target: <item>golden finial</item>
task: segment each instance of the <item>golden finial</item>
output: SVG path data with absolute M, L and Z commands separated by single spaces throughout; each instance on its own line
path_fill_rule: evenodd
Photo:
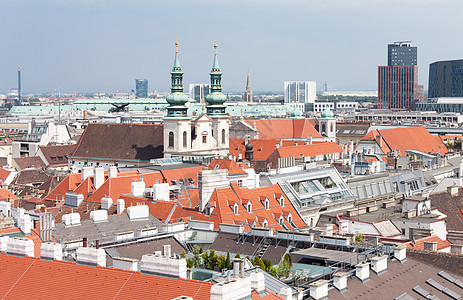
M 217 42 L 215 39 L 214 42 L 215 56 L 217 53 Z
M 176 53 L 178 53 L 178 48 L 179 42 L 178 41 L 178 37 L 176 37 L 176 42 L 175 43 L 176 49 Z
M 21 68 L 20 70 L 20 66 L 18 66 L 18 72 L 20 72 Z

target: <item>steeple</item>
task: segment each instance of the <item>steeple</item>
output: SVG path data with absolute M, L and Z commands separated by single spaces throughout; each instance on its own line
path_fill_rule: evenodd
M 250 75 L 248 71 L 246 87 L 244 95 L 244 101 L 247 102 L 252 102 L 253 100 L 251 85 L 250 80 Z
M 217 51 L 217 44 L 214 40 L 214 56 L 213 65 L 210 74 L 211 81 L 211 85 L 210 94 L 206 96 L 207 108 L 207 115 L 225 115 L 225 107 L 223 104 L 226 100 L 226 96 L 222 93 L 221 80 L 222 73 L 219 66 L 218 62 Z
M 171 83 L 172 81 L 171 89 L 171 93 L 166 99 L 169 104 L 168 111 L 168 117 L 187 117 L 187 108 L 184 104 L 188 102 L 188 96 L 183 93 L 183 72 L 181 68 L 179 60 L 178 47 L 179 44 L 177 38 L 175 43 L 176 49 L 174 60 L 174 64 L 171 73 Z

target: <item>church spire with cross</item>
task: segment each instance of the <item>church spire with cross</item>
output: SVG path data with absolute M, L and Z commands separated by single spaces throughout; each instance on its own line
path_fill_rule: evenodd
M 171 94 L 165 99 L 169 103 L 169 107 L 167 109 L 168 113 L 167 117 L 183 117 L 187 116 L 187 108 L 184 104 L 188 102 L 188 96 L 183 93 L 183 74 L 184 74 L 180 65 L 179 58 L 178 48 L 179 44 L 176 38 L 175 46 L 176 48 L 174 60 L 174 64 L 171 73 Z

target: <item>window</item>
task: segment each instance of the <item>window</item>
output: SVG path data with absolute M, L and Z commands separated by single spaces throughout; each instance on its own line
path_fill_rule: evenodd
M 248 202 L 247 206 L 247 210 L 250 214 L 252 211 L 252 204 L 249 202 Z
M 169 143 L 168 141 L 168 146 L 170 147 L 174 147 L 174 134 L 171 130 L 171 132 L 169 132 L 168 139 Z
M 325 133 L 326 131 L 326 126 L 324 122 L 322 125 L 322 133 Z
M 185 130 L 183 133 L 183 147 L 187 147 L 187 133 Z
M 265 209 L 269 209 L 269 202 L 268 197 L 266 200 L 265 198 L 264 205 Z
M 288 223 L 290 223 L 291 225 L 292 221 L 292 216 L 290 213 L 288 216 Z
M 330 125 L 330 132 L 334 132 L 334 125 L 332 122 Z
M 207 143 L 207 135 L 203 135 L 202 138 L 202 143 L 205 144 Z
M 222 138 L 221 136 L 222 140 L 222 144 L 226 144 L 225 139 L 225 129 L 222 129 Z
M 284 206 L 284 197 L 282 196 L 279 198 L 280 206 Z
M 234 209 L 234 214 L 238 214 L 238 206 L 235 202 L 234 208 L 233 211 Z

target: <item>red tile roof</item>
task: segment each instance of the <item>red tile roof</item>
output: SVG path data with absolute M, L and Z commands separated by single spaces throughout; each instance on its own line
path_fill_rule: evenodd
M 294 138 L 299 139 L 305 139 L 310 136 L 315 137 L 322 137 L 319 133 L 314 127 L 309 120 L 305 119 L 260 119 L 256 120 L 245 120 L 246 123 L 251 126 L 254 126 L 254 122 L 256 127 L 259 131 L 258 139 L 290 139 Z
M 7 170 L 2 168 L 0 168 L 0 183 L 3 183 L 5 181 L 12 171 Z
M 18 197 L 16 196 L 7 189 L 3 188 L 0 188 L 0 200 L 18 199 Z
M 21 170 L 29 168 L 35 168 L 37 169 L 46 168 L 46 165 L 40 157 L 36 156 L 32 157 L 29 157 L 13 158 L 14 162 L 18 165 L 19 169 L 18 171 Z
M 134 272 L 108 268 L 77 265 L 73 263 L 58 261 L 48 261 L 31 258 L 25 258 L 0 254 L 0 269 L 2 273 L 0 284 L 0 299 L 132 299 L 171 299 L 181 296 L 187 296 L 197 299 L 210 299 L 210 290 L 213 283 L 193 280 L 173 279 L 147 275 Z
M 211 170 L 218 168 L 221 169 L 227 169 L 229 175 L 247 174 L 240 166 L 239 164 L 232 160 L 228 159 L 218 159 L 216 158 L 208 165 L 208 169 Z
M 74 152 L 76 145 L 54 145 L 52 146 L 40 146 L 40 150 L 41 150 L 45 158 L 50 166 L 66 166 L 68 163 L 67 156 Z
M 281 147 L 276 150 L 279 157 L 292 157 L 299 158 L 301 155 L 305 157 L 314 157 L 317 155 L 322 155 L 336 153 L 342 153 L 343 149 L 337 144 L 333 142 L 325 142 L 321 143 L 316 143 L 309 145 L 302 145 L 287 147 Z
M 437 244 L 437 249 L 438 251 L 446 248 L 449 248 L 451 244 L 448 240 L 443 240 L 441 239 L 437 236 L 433 235 L 433 236 L 426 237 L 413 241 L 411 241 L 405 244 L 407 248 L 414 249 L 424 250 L 424 242 L 436 242 Z
M 446 147 L 442 141 L 435 138 L 422 126 L 418 126 L 414 127 L 407 127 L 386 129 L 371 131 L 361 140 L 368 141 L 378 140 L 381 135 L 383 139 L 383 152 L 386 154 L 392 151 L 396 150 L 400 151 L 402 156 L 406 155 L 405 150 L 417 150 L 426 153 L 438 154 L 438 152 L 442 155 L 447 153 L 448 151 Z
M 265 160 L 276 150 L 276 145 L 282 143 L 281 147 L 286 147 L 298 145 L 305 145 L 305 141 L 299 140 L 281 140 L 283 141 L 276 140 L 254 139 L 249 140 L 253 146 L 253 154 L 254 160 Z M 245 139 L 229 139 L 229 153 L 238 157 L 239 153 L 244 159 L 245 149 Z

